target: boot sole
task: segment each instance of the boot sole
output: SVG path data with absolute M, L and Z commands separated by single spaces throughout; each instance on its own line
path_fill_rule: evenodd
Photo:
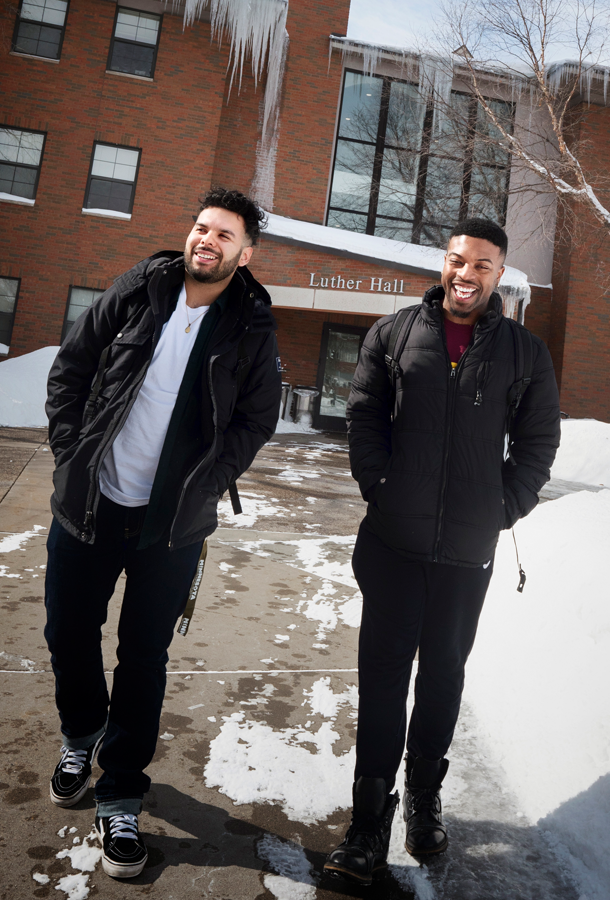
M 405 846 L 407 853 L 411 856 L 415 858 L 423 856 L 431 856 L 438 855 L 446 851 L 448 847 L 448 839 L 442 846 L 433 850 L 422 851 L 418 851 L 412 850 Z
M 50 800 L 57 806 L 63 808 L 69 808 L 77 804 L 87 791 L 92 777 L 90 775 L 86 783 L 81 788 L 77 794 L 73 797 L 63 798 L 55 794 L 51 784 L 50 789 Z
M 374 876 L 379 873 L 387 871 L 387 865 L 379 866 L 373 870 L 372 876 L 362 877 L 350 870 L 336 866 L 324 865 L 323 870 L 324 872 L 334 878 L 340 878 L 364 886 L 368 886 L 372 884 Z

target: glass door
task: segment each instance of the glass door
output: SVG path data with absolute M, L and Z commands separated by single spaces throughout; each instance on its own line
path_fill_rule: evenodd
M 320 392 L 314 417 L 314 427 L 332 431 L 346 431 L 346 406 L 362 343 L 368 329 L 332 323 L 325 323 L 323 333 L 317 386 Z

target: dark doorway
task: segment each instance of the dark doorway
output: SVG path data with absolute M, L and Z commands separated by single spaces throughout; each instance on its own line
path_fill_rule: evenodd
M 317 387 L 320 393 L 316 401 L 313 426 L 321 430 L 346 432 L 346 406 L 361 347 L 368 328 L 358 327 L 328 322 L 324 323 L 317 382 Z

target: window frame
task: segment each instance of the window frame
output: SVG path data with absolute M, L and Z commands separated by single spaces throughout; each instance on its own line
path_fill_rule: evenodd
M 72 293 L 74 289 L 90 291 L 95 292 L 99 291 L 101 296 L 106 289 L 92 288 L 77 284 L 70 284 L 65 309 L 60 337 L 60 344 L 62 344 L 69 332 L 65 329 L 68 323 L 68 315 L 71 301 Z M 90 305 L 92 305 L 99 297 L 94 299 Z M 76 318 L 70 327 L 74 325 L 77 320 Z
M 424 112 L 421 141 L 418 156 L 419 160 L 416 189 L 412 218 L 401 218 L 378 213 L 379 198 L 384 151 L 401 149 L 386 141 L 388 115 L 392 83 L 415 84 L 408 79 L 376 74 L 370 76 L 381 80 L 379 116 L 375 142 L 340 136 L 347 73 L 366 76 L 362 70 L 345 67 L 344 71 L 337 129 L 333 156 L 326 214 L 326 226 L 328 224 L 331 212 L 336 211 L 366 218 L 365 234 L 374 235 L 377 224 L 385 222 L 412 223 L 411 243 L 420 244 L 423 228 L 440 229 L 450 227 L 448 223 L 424 218 L 429 161 L 436 159 L 451 160 L 461 163 L 462 172 L 458 221 L 462 221 L 468 214 L 472 174 L 475 167 L 474 152 L 478 106 L 478 102 L 475 96 L 464 91 L 451 91 L 468 98 L 468 138 L 464 155 L 459 158 L 448 153 L 434 153 L 431 144 L 434 121 L 434 104 L 432 100 L 428 101 Z M 374 158 L 371 176 L 368 213 L 332 205 L 333 185 L 340 141 L 374 147 Z M 510 160 L 506 166 L 486 163 L 487 167 L 505 171 L 507 178 L 500 224 L 505 226 L 508 203 L 508 182 L 510 178 L 511 167 Z M 512 123 L 514 127 L 515 103 L 503 100 L 511 110 Z
M 9 194 L 10 197 L 14 197 L 16 201 L 27 201 L 28 205 L 35 203 L 37 194 L 43 161 L 44 153 L 46 146 L 46 140 L 48 132 L 35 129 L 26 129 L 13 126 L 0 122 L 0 129 L 30 133 L 35 134 L 41 134 L 43 137 L 43 143 L 40 152 L 40 160 L 38 166 L 20 163 L 13 163 L 6 161 L 0 160 L 1 163 L 18 166 L 22 168 L 33 169 L 37 169 L 37 174 L 34 186 L 34 198 L 26 198 L 16 194 Z
M 99 176 L 92 176 L 92 172 L 95 156 L 95 149 L 97 145 L 109 146 L 115 148 L 133 151 L 137 151 L 138 157 L 135 176 L 133 182 L 128 182 L 117 179 L 106 179 L 106 180 L 124 184 L 131 183 L 133 187 L 130 203 L 128 215 L 132 216 L 136 189 L 138 179 L 142 153 L 142 148 L 113 143 L 108 141 L 94 140 L 90 156 L 90 160 L 83 205 L 85 212 L 92 208 L 87 206 L 92 177 L 99 178 Z M 108 209 L 107 212 L 109 216 L 114 212 L 122 216 L 126 214 L 121 211 Z
M 20 0 L 19 7 L 17 15 L 11 43 L 11 52 L 24 57 L 45 60 L 51 60 L 57 63 L 61 60 L 61 57 L 67 22 L 70 9 L 70 0 L 65 0 L 67 4 L 63 26 L 59 26 L 28 19 L 21 18 L 21 12 L 24 0 Z M 22 21 L 41 25 L 61 31 L 57 57 L 41 56 L 37 54 L 32 54 L 16 49 L 19 26 Z
M 1 279 L 17 282 L 17 291 L 16 291 L 11 323 L 10 330 L 9 339 L 6 345 L 10 348 L 14 327 L 20 292 L 22 277 L 0 276 Z
M 163 21 L 163 14 L 150 13 L 145 10 L 139 10 L 126 6 L 122 6 L 117 3 L 107 61 L 106 70 L 115 74 L 124 75 L 145 80 L 154 80 L 155 75 L 158 51 Z M 126 73 L 111 68 L 111 62 L 113 54 L 116 37 L 116 28 L 119 14 L 122 10 L 134 13 L 146 13 L 149 15 L 158 15 L 159 25 L 156 43 L 154 47 L 151 76 L 144 76 L 133 73 Z M 122 38 L 117 39 L 122 42 L 149 48 L 154 46 L 150 44 L 136 41 L 132 41 Z

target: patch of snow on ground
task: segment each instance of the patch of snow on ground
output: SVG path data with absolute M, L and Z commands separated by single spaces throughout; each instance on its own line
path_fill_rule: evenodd
M 610 424 L 591 419 L 569 419 L 561 421 L 561 443 L 551 473 L 552 478 L 585 484 L 610 486 Z
M 32 876 L 33 880 L 42 885 L 48 884 L 50 882 L 50 878 L 48 875 L 41 873 L 33 873 Z
M 516 592 L 518 577 L 511 533 L 503 532 L 497 550 L 494 575 L 482 614 L 477 639 L 467 670 L 465 697 L 474 708 L 483 734 L 507 776 L 508 784 L 530 822 L 536 822 L 578 859 L 577 872 L 588 900 L 607 900 L 610 881 L 610 619 L 606 547 L 610 526 L 610 491 L 574 493 L 540 506 L 514 529 L 527 579 L 523 595 Z
M 314 434 L 322 433 L 320 431 L 315 429 L 310 426 L 305 424 L 288 421 L 280 418 L 276 426 L 275 433 L 278 434 L 297 433 Z
M 98 845 L 91 846 L 88 841 L 97 841 L 97 836 L 94 830 L 83 839 L 82 845 L 73 846 L 60 851 L 56 855 L 57 859 L 69 858 L 73 869 L 80 870 L 77 874 L 71 874 L 59 879 L 55 889 L 66 893 L 70 900 L 85 900 L 89 894 L 90 890 L 88 883 L 89 875 L 84 873 L 93 872 L 102 855 L 102 850 Z M 65 833 L 65 827 L 59 831 Z M 70 832 L 77 829 L 70 828 Z
M 263 879 L 265 887 L 279 900 L 315 900 L 316 894 L 313 867 L 307 858 L 304 850 L 300 845 L 290 841 L 282 841 L 277 835 L 266 834 L 257 846 L 257 854 L 260 859 L 269 865 L 275 874 L 265 874 Z
M 218 514 L 219 522 L 238 528 L 251 528 L 259 518 L 269 516 L 286 517 L 291 510 L 278 504 L 271 503 L 263 494 L 252 492 L 239 492 L 243 512 L 239 516 L 234 514 L 230 499 L 222 499 L 218 505 Z
M 47 425 L 47 418 L 44 408 L 46 400 L 48 374 L 59 348 L 52 345 L 12 359 L 6 360 L 0 363 L 0 426 L 43 427 Z
M 10 534 L 0 540 L 0 553 L 4 553 L 11 552 L 18 549 L 22 549 L 22 545 L 32 537 L 37 536 L 40 531 L 47 531 L 46 527 L 44 526 L 35 525 L 32 531 L 26 531 L 22 533 Z
M 70 874 L 59 879 L 58 883 L 54 888 L 66 893 L 69 900 L 86 900 L 90 890 L 87 884 L 89 876 L 81 873 L 78 874 Z
M 355 748 L 337 757 L 331 747 L 341 736 L 331 728 L 337 713 L 343 705 L 355 710 L 356 697 L 352 687 L 344 692 L 333 697 L 335 714 L 330 721 L 323 722 L 316 733 L 298 725 L 277 731 L 264 723 L 247 720 L 243 711 L 225 717 L 219 734 L 210 744 L 210 759 L 204 770 L 206 786 L 218 788 L 238 805 L 259 802 L 280 803 L 288 818 L 305 823 L 312 823 L 325 818 L 338 808 L 346 808 L 351 805 L 351 789 L 355 759 Z M 313 706 L 325 690 L 314 685 L 311 692 L 306 693 L 306 702 Z M 313 752 L 304 745 L 315 748 Z

